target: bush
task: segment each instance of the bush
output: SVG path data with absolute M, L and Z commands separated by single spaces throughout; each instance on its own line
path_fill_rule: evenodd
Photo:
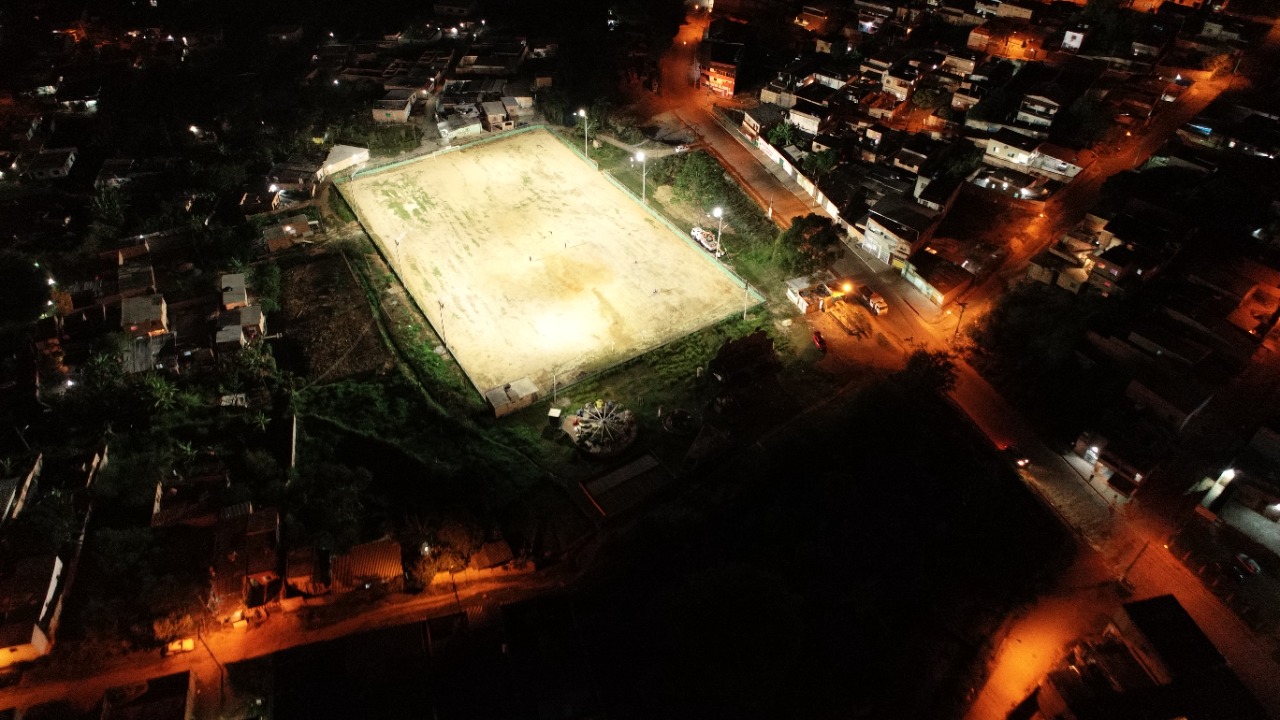
M 329 209 L 341 222 L 353 222 L 357 219 L 354 212 L 339 192 L 331 188 L 329 192 Z

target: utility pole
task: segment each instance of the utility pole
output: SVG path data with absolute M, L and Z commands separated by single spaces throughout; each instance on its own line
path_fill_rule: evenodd
M 1124 585 L 1128 583 L 1128 574 L 1137 563 L 1150 545 L 1150 541 L 1146 541 L 1135 557 L 1125 569 L 1121 576 L 1120 581 L 1121 585 Z
M 209 654 L 215 665 L 219 671 L 219 689 L 220 705 L 224 705 L 226 701 L 225 692 L 226 671 L 224 666 L 217 658 L 203 636 L 202 630 L 203 620 L 197 622 L 197 635 L 199 640 Z
M 967 308 L 967 302 L 957 302 L 956 304 L 961 308 L 953 336 L 952 343 L 954 344 L 958 338 L 958 335 L 965 311 Z

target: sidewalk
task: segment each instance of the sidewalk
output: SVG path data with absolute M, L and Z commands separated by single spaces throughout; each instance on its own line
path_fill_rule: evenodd
M 792 176 L 787 174 L 778 163 L 773 161 L 753 143 L 749 142 L 737 127 L 728 122 L 716 107 L 704 109 L 709 118 L 738 143 L 781 184 L 788 190 L 812 212 L 826 214 L 826 211 L 819 206 L 815 198 L 801 187 Z

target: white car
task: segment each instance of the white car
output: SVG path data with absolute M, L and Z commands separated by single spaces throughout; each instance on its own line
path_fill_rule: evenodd
M 188 637 L 183 639 L 175 640 L 167 644 L 164 653 L 165 656 L 190 652 L 194 651 L 195 643 L 194 639 Z
M 714 233 L 712 233 L 699 227 L 693 227 L 689 234 L 705 249 L 718 258 L 724 254 Z

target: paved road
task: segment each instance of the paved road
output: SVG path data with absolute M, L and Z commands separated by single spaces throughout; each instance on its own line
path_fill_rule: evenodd
M 380 604 L 371 604 L 352 611 L 353 616 L 326 624 L 310 622 L 306 610 L 291 614 L 278 614 L 247 630 L 226 629 L 203 635 L 194 652 L 164 657 L 157 651 L 137 652 L 105 659 L 84 667 L 80 678 L 68 668 L 44 666 L 28 671 L 18 685 L 0 689 L 0 707 L 25 707 L 61 699 L 88 709 L 110 688 L 140 683 L 152 678 L 188 670 L 195 674 L 202 690 L 200 700 L 202 710 L 215 710 L 226 665 L 295 647 L 329 640 L 372 629 L 394 627 L 460 611 L 505 604 L 533 597 L 565 585 L 572 577 L 569 570 L 555 569 L 517 577 L 458 586 L 456 598 L 453 592 L 408 596 L 393 593 Z
M 670 49 L 661 60 L 662 92 L 660 96 L 646 96 L 636 105 L 649 115 L 671 112 L 694 134 L 697 143 L 717 157 L 743 188 L 763 210 L 771 211 L 773 219 L 780 227 L 789 226 L 791 218 L 815 211 L 816 203 L 793 182 L 784 180 L 785 174 L 753 147 L 749 147 L 736 135 L 721 125 L 714 112 L 715 97 L 705 90 L 696 88 L 694 68 L 696 49 L 709 20 L 706 14 L 692 15 L 681 28 Z

